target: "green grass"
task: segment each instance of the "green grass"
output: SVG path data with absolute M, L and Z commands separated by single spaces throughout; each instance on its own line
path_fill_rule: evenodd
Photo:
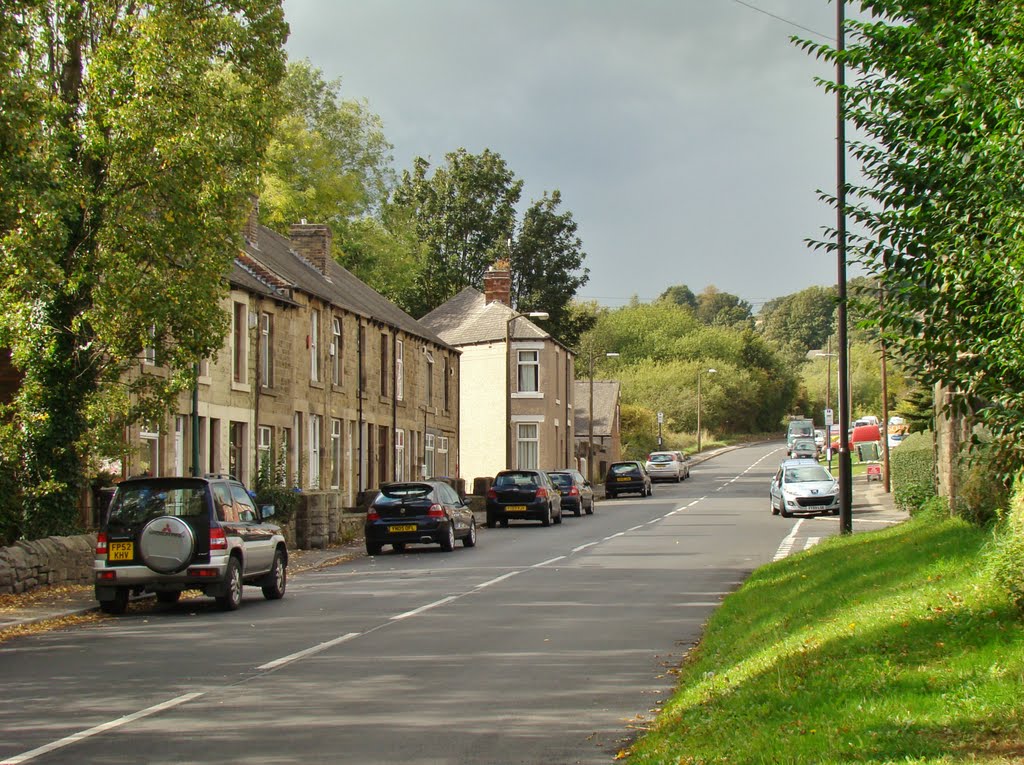
M 680 685 L 646 734 L 620 756 L 631 764 L 702 765 L 706 763 L 1024 763 L 1024 621 L 988 579 L 983 553 L 990 534 L 959 521 L 920 517 L 888 530 L 827 540 L 813 549 L 759 569 L 711 618 L 701 644 L 690 653 L 680 672 Z

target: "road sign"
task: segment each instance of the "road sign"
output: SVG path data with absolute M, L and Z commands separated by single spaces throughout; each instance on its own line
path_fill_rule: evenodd
M 824 411 L 825 427 L 827 432 L 834 423 L 834 414 L 832 408 L 826 408 Z
M 664 416 L 663 412 L 659 411 L 658 413 L 657 411 L 657 420 L 658 424 L 662 424 L 664 421 Z

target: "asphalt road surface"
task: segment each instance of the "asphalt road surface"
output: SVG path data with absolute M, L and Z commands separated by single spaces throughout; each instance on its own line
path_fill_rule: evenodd
M 770 515 L 767 485 L 785 450 L 778 443 L 730 451 L 695 468 L 690 479 L 680 484 L 656 484 L 653 497 L 628 496 L 598 503 L 596 513 L 547 528 L 525 523 L 480 532 L 478 547 L 445 553 L 431 546 L 357 560 L 293 578 L 283 601 L 266 602 L 257 588 L 248 588 L 241 610 L 222 614 L 206 599 L 11 641 L 0 647 L 0 763 L 357 763 L 387 765 L 609 763 L 672 691 L 675 668 L 696 641 L 711 611 L 757 567 L 774 559 L 785 540 L 794 552 L 802 547 L 792 533 L 796 521 Z M 804 523 L 810 534 L 835 534 L 837 523 Z

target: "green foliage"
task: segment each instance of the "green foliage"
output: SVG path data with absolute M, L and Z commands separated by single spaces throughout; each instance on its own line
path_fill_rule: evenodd
M 812 350 L 824 349 L 835 330 L 836 291 L 834 287 L 820 287 L 816 286 L 767 302 L 758 314 L 759 330 L 764 337 L 775 344 L 793 359 L 802 360 Z
M 934 395 L 931 389 L 927 387 L 915 386 L 910 389 L 895 408 L 895 413 L 904 418 L 909 432 L 913 433 L 934 430 Z
M 680 306 L 688 307 L 696 313 L 697 305 L 697 297 L 687 285 L 680 284 L 672 286 L 666 289 L 658 298 L 659 301 L 664 300 Z
M 268 454 L 262 454 L 258 467 L 255 486 L 256 502 L 258 506 L 271 505 L 275 506 L 274 522 L 280 525 L 285 525 L 291 520 L 301 500 L 299 493 L 287 486 L 287 453 L 282 448 L 273 463 Z
M 988 567 L 997 583 L 1006 593 L 1017 608 L 1024 612 L 1024 483 L 1019 478 L 1014 486 L 1008 510 L 1001 522 L 995 529 L 988 555 Z
M 78 3 L 15 0 L 7 4 L 0 27 L 0 136 L 14 140 L 0 155 L 0 344 L 9 348 L 23 380 L 10 415 L 25 455 L 13 468 L 24 502 L 26 536 L 74 532 L 92 426 L 109 419 L 106 395 L 127 391 L 134 414 L 161 409 L 176 392 L 190 385 L 195 363 L 219 350 L 227 321 L 220 304 L 229 267 L 276 112 L 277 83 L 283 73 L 286 27 L 279 1 L 267 0 L 195 4 L 90 0 Z M 169 371 L 166 376 L 130 374 L 148 347 Z
M 953 402 L 960 413 L 973 408 L 994 434 L 996 447 L 1006 452 L 1012 465 L 1024 464 L 1024 365 L 1021 340 L 1024 335 L 1024 219 L 1021 189 L 1024 167 L 1020 137 L 1024 130 L 1024 6 L 1013 0 L 872 0 L 862 3 L 863 19 L 848 21 L 850 43 L 841 55 L 828 46 L 804 42 L 801 47 L 830 62 L 843 61 L 849 73 L 845 92 L 848 117 L 862 139 L 851 144 L 864 181 L 850 186 L 850 214 L 862 237 L 853 237 L 850 256 L 860 260 L 878 281 L 871 317 L 892 347 L 926 387 L 941 381 L 961 393 Z M 818 246 L 831 250 L 835 241 L 825 241 Z
M 8 546 L 22 537 L 23 519 L 21 490 L 18 484 L 16 471 L 18 434 L 9 425 L 0 423 L 0 546 Z
M 998 460 L 997 452 L 989 443 L 981 445 L 977 448 L 963 451 L 957 465 L 956 514 L 968 521 L 977 525 L 987 525 L 996 519 L 1000 513 L 1008 507 L 1010 496 L 1010 488 L 1002 477 L 1002 467 Z
M 935 476 L 935 458 L 932 432 L 911 434 L 895 449 L 890 451 L 890 472 L 894 502 L 900 509 L 913 513 L 936 495 Z
M 719 290 L 712 285 L 708 287 L 697 296 L 696 316 L 703 323 L 709 325 L 753 328 L 751 305 L 737 296 Z
M 622 459 L 640 459 L 657 448 L 657 426 L 656 413 L 642 406 L 633 404 L 623 403 L 620 409 L 622 448 Z

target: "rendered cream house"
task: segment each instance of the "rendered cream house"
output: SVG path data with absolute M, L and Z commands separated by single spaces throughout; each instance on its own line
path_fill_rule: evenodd
M 474 478 L 491 477 L 506 467 L 555 469 L 575 467 L 574 398 L 575 390 L 572 352 L 535 323 L 510 307 L 510 274 L 506 265 L 500 262 L 485 275 L 483 293 L 470 287 L 419 320 L 445 343 L 461 351 L 460 364 L 461 380 L 459 421 L 461 456 L 460 473 L 471 486 Z

